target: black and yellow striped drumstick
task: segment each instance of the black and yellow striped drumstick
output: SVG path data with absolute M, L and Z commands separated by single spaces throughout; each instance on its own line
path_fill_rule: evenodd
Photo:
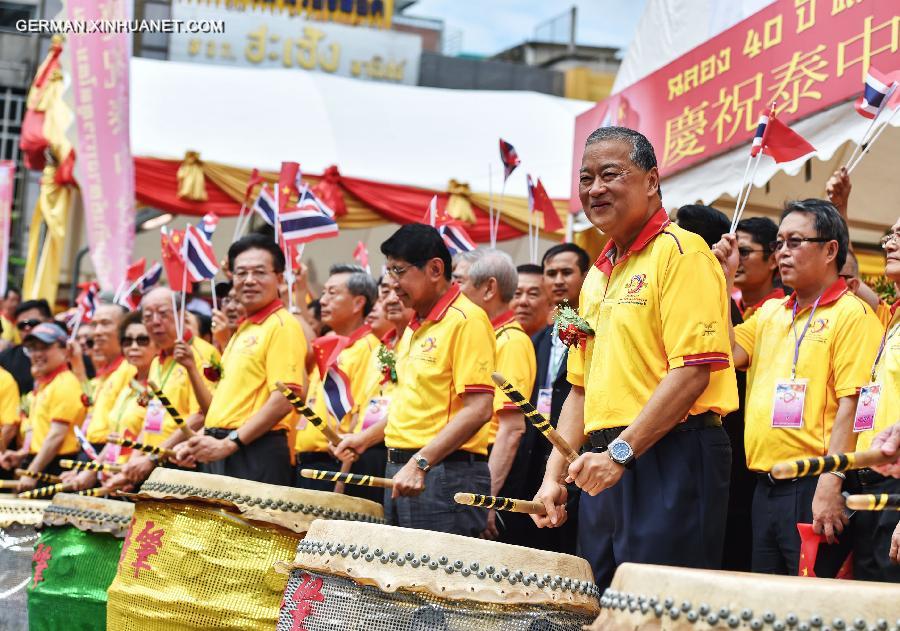
M 122 465 L 110 463 L 84 462 L 66 459 L 62 459 L 59 463 L 60 467 L 66 469 L 94 471 L 109 473 L 119 473 L 122 469 Z
M 393 488 L 393 480 L 389 478 L 385 478 L 368 475 L 364 475 L 312 469 L 301 469 L 301 476 L 305 478 L 317 480 L 322 480 L 330 482 L 340 482 L 355 485 L 385 488 Z
M 168 398 L 156 385 L 153 381 L 148 381 L 148 386 L 153 394 L 162 404 L 173 420 L 185 436 L 189 438 L 196 435 L 186 423 L 181 415 Z
M 126 438 L 109 436 L 106 441 L 120 446 L 133 449 L 145 453 L 167 458 L 174 458 L 175 451 L 157 446 L 156 447 L 137 442 Z
M 97 487 L 93 488 L 79 491 L 75 494 L 82 496 L 99 497 L 104 497 L 110 494 L 112 490 L 102 487 Z
M 342 441 L 337 433 L 302 400 L 295 392 L 280 381 L 276 381 L 276 386 L 281 394 L 288 400 L 297 412 L 306 418 L 318 429 L 323 433 L 328 441 L 333 445 L 337 445 Z
M 510 400 L 523 412 L 525 416 L 532 424 L 537 429 L 558 449 L 570 464 L 578 458 L 578 454 L 550 423 L 511 383 L 498 373 L 493 373 L 492 378 L 495 383 Z
M 854 510 L 877 511 L 900 511 L 900 494 L 883 494 L 869 494 L 849 495 L 846 499 L 846 506 L 850 509 Z
M 456 493 L 453 498 L 458 504 L 512 512 L 531 514 L 546 514 L 546 507 L 541 503 L 536 501 L 515 499 L 469 493 Z
M 835 471 L 839 472 L 892 463 L 897 457 L 885 456 L 879 449 L 859 452 L 851 452 L 791 461 L 780 462 L 773 465 L 771 472 L 772 477 L 776 479 L 791 479 L 812 476 Z
M 47 486 L 34 489 L 30 491 L 24 492 L 17 495 L 18 499 L 38 499 L 50 497 L 60 492 L 71 490 L 70 486 L 64 483 L 59 483 L 51 486 Z
M 61 478 L 59 476 L 38 472 L 33 472 L 23 469 L 16 469 L 15 474 L 17 478 L 22 477 L 30 477 L 40 482 L 55 484 L 61 482 Z

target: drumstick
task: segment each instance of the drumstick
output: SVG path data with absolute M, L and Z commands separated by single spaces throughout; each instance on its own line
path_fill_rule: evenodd
M 30 477 L 40 482 L 51 483 L 57 483 L 61 482 L 61 478 L 59 476 L 38 472 L 33 472 L 23 469 L 16 469 L 15 472 L 16 477 Z
M 364 486 L 370 486 L 384 488 L 393 488 L 394 483 L 392 479 L 358 474 L 310 469 L 301 469 L 301 476 L 305 478 L 317 480 L 323 480 L 331 482 L 341 482 L 349 484 Z
M 137 442 L 126 438 L 118 438 L 108 437 L 106 442 L 111 442 L 122 447 L 129 448 L 149 454 L 155 455 L 166 458 L 171 458 L 175 456 L 175 451 L 161 447 L 156 447 Z
M 13 490 L 18 488 L 18 481 L 14 480 L 0 480 L 0 489 L 6 489 Z
M 276 381 L 276 386 L 281 394 L 288 400 L 297 412 L 306 418 L 318 429 L 322 432 L 330 443 L 335 446 L 339 444 L 341 440 L 337 433 L 320 417 L 292 390 L 280 381 Z
M 79 491 L 75 494 L 82 496 L 103 497 L 108 495 L 113 491 L 103 487 L 97 487 L 93 488 Z
M 153 381 L 148 381 L 148 386 L 155 397 L 160 401 L 175 423 L 188 439 L 196 435 L 185 422 L 178 411 L 164 393 L 157 387 Z
M 846 499 L 846 506 L 851 509 L 855 510 L 878 511 L 887 510 L 900 511 L 900 494 L 869 494 L 849 495 Z
M 508 398 L 523 412 L 525 416 L 562 454 L 570 464 L 578 458 L 578 454 L 541 413 L 508 381 L 498 373 L 492 373 L 492 379 Z
M 57 493 L 71 490 L 71 486 L 64 483 L 60 483 L 50 486 L 41 487 L 30 491 L 19 493 L 17 497 L 20 499 L 39 499 L 53 496 Z
M 468 493 L 456 493 L 453 498 L 457 503 L 465 505 L 512 512 L 543 515 L 546 514 L 546 508 L 542 503 L 535 501 L 524 500 L 493 496 Z
M 122 469 L 122 465 L 108 463 L 86 462 L 75 461 L 67 459 L 62 459 L 59 463 L 60 467 L 65 469 L 82 470 L 95 471 L 107 473 L 119 473 Z
M 829 472 L 839 472 L 892 463 L 897 456 L 885 456 L 879 449 L 865 451 L 844 453 L 777 463 L 772 467 L 771 474 L 774 479 L 791 479 L 802 477 L 813 476 Z

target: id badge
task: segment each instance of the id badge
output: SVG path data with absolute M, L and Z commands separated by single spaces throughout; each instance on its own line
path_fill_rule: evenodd
M 776 382 L 773 405 L 772 428 L 799 429 L 803 427 L 803 415 L 808 379 L 800 379 L 793 381 L 789 380 Z
M 162 430 L 165 412 L 163 406 L 157 399 L 153 399 L 147 405 L 143 429 L 143 431 L 148 433 L 159 434 Z
M 853 427 L 853 432 L 860 432 L 873 429 L 875 424 L 875 418 L 882 388 L 881 384 L 877 383 L 871 383 L 866 386 L 862 387 L 859 394 Z
M 121 446 L 113 443 L 108 443 L 106 448 L 105 453 L 104 461 L 108 463 L 117 463 L 119 459 L 121 452 Z
M 363 418 L 362 431 L 375 424 L 383 421 L 387 418 L 389 403 L 389 398 L 385 397 L 375 397 L 370 400 Z
M 549 418 L 551 413 L 552 393 L 552 388 L 539 388 L 536 408 L 545 418 Z

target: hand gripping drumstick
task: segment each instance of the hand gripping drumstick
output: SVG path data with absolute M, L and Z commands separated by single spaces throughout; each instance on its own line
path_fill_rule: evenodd
M 818 475 L 829 472 L 839 472 L 891 463 L 897 456 L 885 456 L 879 449 L 860 452 L 851 452 L 791 461 L 780 462 L 773 465 L 771 472 L 772 477 L 776 479 L 791 479 Z
M 536 514 L 541 515 L 546 514 L 546 509 L 543 503 L 535 501 L 524 500 L 468 493 L 455 493 L 454 500 L 460 504 L 519 513 Z
M 60 467 L 66 469 L 95 471 L 107 473 L 119 473 L 122 469 L 122 465 L 108 463 L 86 462 L 82 462 L 66 459 L 62 459 L 59 463 Z
M 317 480 L 322 480 L 330 482 L 342 482 L 347 484 L 385 488 L 393 488 L 394 483 L 392 479 L 373 476 L 311 469 L 301 469 L 301 476 L 305 478 Z
M 306 418 L 325 435 L 326 439 L 334 446 L 338 445 L 342 441 L 337 433 L 320 417 L 292 390 L 280 381 L 276 381 L 276 386 L 281 394 L 288 400 L 297 412 Z
M 891 511 L 900 511 L 900 494 L 886 494 L 869 494 L 849 495 L 846 499 L 846 503 L 847 507 L 853 510 L 878 511 L 890 510 Z
M 124 438 L 112 438 L 108 437 L 107 441 L 126 448 L 130 448 L 141 452 L 166 458 L 171 458 L 175 456 L 175 451 L 161 447 L 155 447 Z
M 33 472 L 23 469 L 16 469 L 15 472 L 16 477 L 30 477 L 40 482 L 50 483 L 52 484 L 61 482 L 61 478 L 59 476 L 38 472 Z
M 64 483 L 59 483 L 51 486 L 40 487 L 33 490 L 21 493 L 16 496 L 20 499 L 39 499 L 49 497 L 51 497 L 57 493 L 71 490 L 71 486 Z
M 182 432 L 188 438 L 192 438 L 195 434 L 185 422 L 181 415 L 168 398 L 152 381 L 148 381 L 148 386 L 153 394 L 162 404 L 173 420 Z
M 541 413 L 508 381 L 498 373 L 492 373 L 492 379 L 507 397 L 523 412 L 525 416 L 562 454 L 569 464 L 578 459 L 578 454 Z

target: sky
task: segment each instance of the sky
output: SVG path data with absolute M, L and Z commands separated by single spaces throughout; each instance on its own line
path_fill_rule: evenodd
M 448 35 L 459 30 L 462 34 L 460 53 L 491 55 L 532 38 L 536 26 L 546 20 L 567 12 L 574 3 L 578 8 L 576 40 L 580 44 L 626 48 L 634 33 L 646 0 L 420 0 L 405 13 L 411 16 L 444 19 Z

